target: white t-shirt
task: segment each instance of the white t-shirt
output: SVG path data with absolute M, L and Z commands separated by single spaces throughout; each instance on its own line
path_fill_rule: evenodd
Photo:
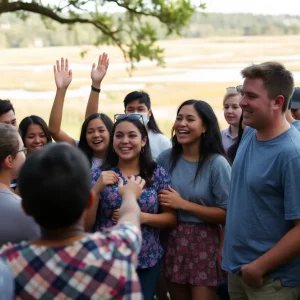
M 151 151 L 153 160 L 156 161 L 157 157 L 165 150 L 170 148 L 171 146 L 171 140 L 163 134 L 154 132 L 153 130 L 149 130 L 148 134 L 150 146 Z
M 103 163 L 103 159 L 98 158 L 96 157 L 92 157 L 92 159 L 91 170 L 95 168 L 100 167 Z

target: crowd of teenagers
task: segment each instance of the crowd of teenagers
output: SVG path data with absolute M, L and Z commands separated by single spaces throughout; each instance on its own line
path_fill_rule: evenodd
M 236 87 L 224 87 L 224 116 L 230 127 L 221 131 L 215 114 L 210 104 L 202 100 L 186 100 L 178 107 L 170 139 L 163 135 L 155 120 L 149 95 L 135 90 L 124 97 L 124 113 L 115 114 L 113 121 L 104 113 L 99 113 L 99 97 L 102 82 L 109 66 L 108 56 L 104 52 L 91 69 L 91 89 L 79 139 L 70 136 L 61 128 L 64 100 L 73 77 L 67 59 L 58 60 L 54 67 L 54 76 L 57 89 L 48 124 L 39 116 L 33 115 L 26 117 L 18 125 L 12 101 L 0 99 L 0 299 L 77 299 L 214 300 L 218 297 L 223 300 L 300 300 L 300 186 L 297 175 L 300 171 L 300 89 L 294 86 L 293 74 L 277 61 L 250 65 L 241 71 L 243 83 Z

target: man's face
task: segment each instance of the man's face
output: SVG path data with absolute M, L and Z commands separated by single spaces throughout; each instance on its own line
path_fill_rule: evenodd
M 8 112 L 1 115 L 0 116 L 0 123 L 8 124 L 14 126 L 17 130 L 18 128 L 18 126 L 16 118 L 14 113 L 13 110 L 12 110 L 8 111 Z
M 243 111 L 243 121 L 245 125 L 258 129 L 264 128 L 273 117 L 273 105 L 274 101 L 269 98 L 262 79 L 245 79 L 243 86 L 242 93 L 242 98 L 240 102 L 240 105 Z

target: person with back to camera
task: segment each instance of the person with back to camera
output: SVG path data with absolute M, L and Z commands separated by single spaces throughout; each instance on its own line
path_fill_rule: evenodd
M 176 212 L 172 209 L 159 206 L 158 191 L 167 189 L 170 182 L 170 178 L 167 171 L 152 160 L 148 137 L 146 129 L 143 123 L 142 115 L 136 114 L 123 114 L 114 116 L 116 121 L 113 128 L 110 142 L 107 153 L 107 158 L 101 168 L 97 168 L 92 171 L 92 183 L 94 191 L 100 194 L 96 220 L 93 229 L 96 230 L 112 227 L 118 218 L 118 210 L 122 201 L 118 193 L 118 188 L 116 184 L 116 179 L 121 177 L 126 183 L 128 177 L 132 175 L 144 177 L 146 185 L 138 201 L 141 211 L 142 236 L 143 240 L 138 262 L 137 271 L 141 284 L 144 297 L 145 300 L 153 300 L 155 293 L 160 272 L 161 262 L 163 251 L 159 238 L 160 229 L 174 227 L 176 224 Z
M 300 296 L 300 186 L 296 174 L 300 174 L 300 134 L 295 127 L 290 125 L 284 116 L 291 96 L 294 90 L 294 82 L 292 74 L 282 64 L 275 62 L 266 62 L 259 64 L 254 64 L 240 71 L 244 79 L 240 105 L 243 111 L 243 123 L 247 126 L 244 131 L 232 168 L 232 175 L 226 222 L 222 267 L 228 273 L 228 287 L 231 300 L 297 300 Z
M 32 215 L 41 228 L 42 234 L 40 239 L 7 246 L 0 250 L 0 254 L 9 266 L 15 279 L 15 295 L 17 299 L 70 299 L 74 300 L 93 299 L 142 299 L 139 281 L 135 270 L 139 251 L 141 246 L 140 217 L 140 211 L 136 200 L 140 195 L 145 182 L 141 177 L 130 177 L 125 186 L 120 178 L 118 182 L 118 191 L 122 199 L 119 218 L 117 225 L 109 229 L 91 234 L 85 232 L 84 226 L 87 213 L 94 206 L 95 194 L 90 189 L 90 167 L 87 159 L 81 151 L 65 143 L 53 144 L 46 145 L 42 150 L 28 157 L 20 173 L 19 184 L 22 197 L 22 204 L 27 214 Z
M 27 117 L 26 117 L 20 122 L 19 127 L 19 132 L 24 144 L 27 149 L 28 154 L 29 154 L 42 149 L 45 145 L 52 142 L 52 138 L 47 125 L 45 121 L 38 116 L 32 115 Z
M 238 138 L 239 128 L 239 123 L 242 112 L 242 110 L 239 104 L 241 97 L 241 96 L 237 89 L 235 90 L 229 90 L 225 96 L 224 97 L 223 102 L 224 116 L 226 121 L 229 125 L 229 127 L 221 131 L 222 141 L 226 154 L 228 150 L 234 143 Z
M 25 160 L 26 149 L 24 146 L 20 136 L 15 128 L 10 125 L 4 124 L 0 124 L 0 246 L 1 246 L 9 242 L 14 243 L 21 242 L 19 241 L 34 239 L 39 237 L 39 229 L 32 218 L 26 216 L 22 209 L 20 197 L 10 190 L 10 183 L 13 178 L 17 178 L 19 171 Z
M 192 299 L 216 300 L 217 285 L 223 282 L 222 274 L 218 259 L 220 252 L 220 224 L 225 224 L 227 201 L 229 191 L 231 168 L 225 157 L 225 152 L 222 144 L 220 130 L 217 119 L 210 105 L 204 101 L 198 100 L 187 100 L 179 106 L 173 128 L 172 148 L 164 151 L 158 158 L 158 163 L 164 167 L 170 172 L 172 188 L 160 191 L 159 196 L 160 204 L 164 207 L 176 209 L 178 214 L 178 225 L 170 232 L 167 244 L 163 272 L 166 279 L 172 300 Z

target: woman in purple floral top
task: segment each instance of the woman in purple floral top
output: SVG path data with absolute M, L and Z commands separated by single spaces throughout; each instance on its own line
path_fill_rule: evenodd
M 97 168 L 92 170 L 92 181 L 93 189 L 96 193 L 100 193 L 99 201 L 96 218 L 93 230 L 96 231 L 113 226 L 116 222 L 118 218 L 118 211 L 122 201 L 118 191 L 117 181 L 120 176 L 126 182 L 131 175 L 138 175 L 145 179 L 146 185 L 141 196 L 137 201 L 141 209 L 142 239 L 142 247 L 140 252 L 137 272 L 139 276 L 145 300 L 154 298 L 157 282 L 160 272 L 160 261 L 163 255 L 163 251 L 159 239 L 159 228 L 174 227 L 176 224 L 176 214 L 174 210 L 159 205 L 158 194 L 160 190 L 167 190 L 170 183 L 170 178 L 166 170 L 158 165 L 152 160 L 147 133 L 145 126 L 141 123 L 140 116 L 136 114 L 130 115 L 119 115 L 113 129 L 110 143 L 108 149 L 107 158 L 101 169 Z

